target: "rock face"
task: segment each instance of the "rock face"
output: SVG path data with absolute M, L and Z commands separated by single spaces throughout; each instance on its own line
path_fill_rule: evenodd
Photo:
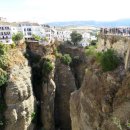
M 119 68 L 113 72 L 101 73 L 98 70 L 94 71 L 90 70 L 86 70 L 84 80 L 80 89 L 76 91 L 71 94 L 70 103 L 70 112 L 72 124 L 72 130 L 124 130 L 128 130 L 129 128 L 128 124 L 130 120 L 130 100 L 129 95 L 130 97 L 129 90 L 129 79 L 130 75 L 125 75 L 124 70 L 120 68 Z
M 112 48 L 118 52 L 118 55 L 119 53 L 121 57 L 124 57 L 126 53 L 128 46 L 129 42 L 128 39 L 123 38 L 119 37 L 121 38 L 114 36 L 116 37 L 112 36 L 107 37 L 106 39 L 100 38 L 98 42 L 99 42 L 98 47 L 97 47 L 99 51 L 100 51 Z
M 31 43 L 29 44 L 28 45 L 28 51 L 27 51 L 29 55 L 29 60 L 31 64 L 32 72 L 32 81 L 34 93 L 37 101 L 38 102 L 37 106 L 38 110 L 37 108 L 38 117 L 35 130 L 43 129 L 48 130 L 55 130 L 54 113 L 54 106 L 55 92 L 56 86 L 54 80 L 54 67 L 53 70 L 51 72 L 47 73 L 46 74 L 46 70 L 43 70 L 43 64 L 45 61 L 45 59 L 48 59 L 55 67 L 55 57 L 53 54 L 53 45 L 47 46 L 40 45 Z
M 63 64 L 59 62 L 56 65 L 55 79 L 56 87 L 57 87 L 56 89 L 55 106 L 55 121 L 56 125 L 55 123 L 57 129 L 64 130 L 71 130 L 71 125 L 70 112 L 70 108 L 69 108 L 70 106 L 69 101 L 71 92 L 75 91 L 76 89 L 75 81 L 69 66 Z
M 54 105 L 55 91 L 56 87 L 54 82 L 53 79 L 49 79 L 49 82 L 47 83 L 43 83 L 42 88 L 41 104 L 41 112 L 42 122 L 44 126 L 44 129 L 47 130 L 55 130 L 54 119 Z
M 8 84 L 6 88 L 5 96 L 5 101 L 7 105 L 7 108 L 5 112 L 5 117 L 6 123 L 5 130 L 33 130 L 33 126 L 31 123 L 32 118 L 31 116 L 34 111 L 34 98 L 32 90 L 31 79 L 30 80 L 31 76 L 30 67 L 28 67 L 28 63 L 26 59 L 23 58 L 24 60 L 23 64 L 21 65 L 14 64 L 13 68 L 10 71 L 9 80 Z

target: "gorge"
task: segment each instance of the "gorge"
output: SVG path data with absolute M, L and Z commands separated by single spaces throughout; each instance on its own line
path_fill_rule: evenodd
M 124 70 L 124 61 L 123 59 L 126 53 L 127 47 L 127 42 L 125 47 L 123 46 L 125 41 L 121 39 L 111 44 L 111 40 L 106 42 L 102 37 L 99 41 L 100 45 L 97 46 L 97 50 L 101 51 L 105 48 L 112 48 L 116 50 L 120 53 L 120 64 L 115 70 L 104 72 L 101 67 L 95 56 L 86 54 L 85 48 L 76 47 L 64 44 L 60 44 L 60 45 L 56 43 L 45 46 L 34 43 L 28 43 L 12 48 L 8 52 L 9 62 L 6 70 L 8 74 L 8 78 L 7 82 L 0 86 L 0 130 L 129 130 L 130 114 L 130 74 L 129 70 Z M 66 54 L 69 54 L 69 58 L 65 58 Z M 6 68 L 2 68 L 3 70 Z M 1 59 L 0 62 L 1 65 Z

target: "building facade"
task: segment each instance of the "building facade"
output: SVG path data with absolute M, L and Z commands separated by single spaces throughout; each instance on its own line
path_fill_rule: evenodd
M 12 42 L 12 35 L 11 26 L 9 25 L 0 25 L 0 42 L 6 44 L 11 44 Z
M 25 40 L 29 40 L 33 39 L 33 35 L 36 35 L 41 37 L 42 38 L 46 37 L 45 36 L 45 31 L 44 30 L 39 24 L 35 23 L 23 22 L 25 23 L 19 23 L 18 28 L 18 32 L 22 32 L 24 36 Z

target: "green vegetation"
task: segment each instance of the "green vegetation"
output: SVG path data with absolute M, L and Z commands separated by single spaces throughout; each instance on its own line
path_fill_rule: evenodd
M 5 55 L 9 48 L 9 46 L 2 43 L 0 43 L 0 56 L 3 55 Z
M 67 65 L 69 65 L 72 61 L 72 59 L 69 54 L 64 54 L 61 58 L 62 63 L 63 63 Z
M 85 51 L 86 55 L 89 56 L 96 56 L 97 52 L 96 51 L 96 46 L 91 46 L 87 47 L 87 49 Z
M 49 41 L 47 37 L 44 37 L 43 41 L 48 42 Z
M 8 59 L 7 55 L 1 55 L 0 58 L 0 68 L 5 69 L 7 68 L 7 65 Z
M 8 53 L 7 53 L 11 46 L 9 45 L 7 45 L 0 43 L 0 92 L 2 93 L 4 89 L 5 91 L 5 84 L 7 83 L 8 77 L 7 71 L 8 63 Z M 5 124 L 6 120 L 5 122 L 4 112 L 6 108 L 6 105 L 4 100 L 3 97 L 0 97 L 0 116 L 1 114 L 0 119 L 0 129 L 4 129 Z
M 52 71 L 54 67 L 52 63 L 49 59 L 45 59 L 43 62 L 42 68 L 43 72 L 43 74 L 47 74 L 47 75 Z
M 4 85 L 6 83 L 8 79 L 8 77 L 7 72 L 0 68 L 0 86 Z
M 16 46 L 15 42 L 14 44 L 13 42 L 10 46 L 12 47 L 10 48 L 15 48 Z
M 85 51 L 87 52 L 85 52 L 87 56 L 91 56 L 94 57 L 97 62 L 99 62 L 104 72 L 105 71 L 111 71 L 115 69 L 119 66 L 119 61 L 120 63 L 119 57 L 117 55 L 116 51 L 115 51 L 112 49 L 108 49 L 107 51 L 103 52 L 97 52 L 96 50 L 96 46 L 92 46 L 88 47 Z
M 37 113 L 35 112 L 34 111 L 31 115 L 31 119 L 32 123 L 34 123 L 35 125 L 37 118 Z
M 57 48 L 54 49 L 54 56 L 55 54 L 56 58 L 60 58 L 61 60 L 62 55 L 63 54 L 59 53 Z
M 111 49 L 106 50 L 108 51 L 102 53 L 101 58 L 101 62 L 100 60 L 103 71 L 111 71 L 115 69 L 119 66 L 119 57 L 117 57 L 117 55 L 115 51 Z
M 81 34 L 76 32 L 77 31 L 73 31 L 70 35 L 71 36 L 71 40 L 74 44 L 75 45 L 76 45 L 83 39 Z
M 17 34 L 13 34 L 12 39 L 17 45 L 19 41 L 23 39 L 23 33 L 19 32 Z
M 40 36 L 34 34 L 31 36 L 35 39 L 33 40 L 40 41 L 42 38 Z

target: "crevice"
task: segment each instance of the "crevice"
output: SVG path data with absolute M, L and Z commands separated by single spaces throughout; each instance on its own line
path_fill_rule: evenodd
M 41 56 L 36 54 L 32 52 L 31 51 L 29 47 L 27 46 L 26 50 L 26 54 L 25 56 L 27 59 L 29 63 L 29 65 L 31 68 L 31 79 L 33 90 L 34 95 L 36 100 L 36 106 L 35 115 L 36 113 L 35 120 L 33 122 L 35 125 L 34 130 L 41 130 L 43 126 L 41 119 L 41 99 L 42 83 L 42 77 L 41 66 L 39 64 L 41 57 Z
M 7 84 L 3 84 L 5 85 L 0 86 L 0 129 L 3 130 L 5 129 L 5 126 L 7 122 L 6 122 L 5 118 L 4 113 L 6 109 L 6 103 L 4 97 L 4 96 L 6 89 Z

